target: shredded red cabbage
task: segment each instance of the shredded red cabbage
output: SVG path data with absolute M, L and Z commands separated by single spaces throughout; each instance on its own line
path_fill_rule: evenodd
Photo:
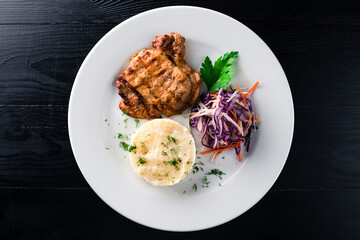
M 207 147 L 216 150 L 221 150 L 227 147 L 234 146 L 236 154 L 239 155 L 241 151 L 241 146 L 242 142 L 248 149 L 251 131 L 251 130 L 256 128 L 255 121 L 254 107 L 251 99 L 243 97 L 239 91 L 230 87 L 226 90 L 220 88 L 219 91 L 212 93 L 208 92 L 200 97 L 199 101 L 193 107 L 190 114 L 190 126 L 195 128 L 202 133 L 201 143 Z

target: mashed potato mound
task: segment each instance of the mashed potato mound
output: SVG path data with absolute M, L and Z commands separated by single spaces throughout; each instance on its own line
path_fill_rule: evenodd
M 168 119 L 156 119 L 143 124 L 132 137 L 132 144 L 136 146 L 136 150 L 130 153 L 130 159 L 132 167 L 136 173 L 148 182 L 155 186 L 162 186 L 173 185 L 184 179 L 191 170 L 196 158 L 196 149 L 194 140 L 189 130 L 178 122 Z

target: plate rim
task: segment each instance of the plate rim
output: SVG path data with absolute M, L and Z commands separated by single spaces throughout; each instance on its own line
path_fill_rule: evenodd
M 69 99 L 68 110 L 68 129 L 69 139 L 72 151 L 78 167 L 87 183 L 98 196 L 104 202 L 115 211 L 133 222 L 155 229 L 176 232 L 182 232 L 197 231 L 211 228 L 222 225 L 240 216 L 249 210 L 263 198 L 269 191 L 279 177 L 288 159 L 294 136 L 295 118 L 294 103 L 291 88 L 285 72 L 282 66 L 276 56 L 268 45 L 252 30 L 244 24 L 236 19 L 225 14 L 214 10 L 202 7 L 181 5 L 175 6 L 168 6 L 151 9 L 137 14 L 121 22 L 108 31 L 92 48 L 86 56 L 81 65 L 74 80 Z M 276 173 L 276 178 L 274 178 L 272 183 L 269 188 L 259 194 L 261 196 L 244 210 L 234 212 L 233 216 L 228 216 L 227 220 L 222 222 L 209 224 L 205 227 L 181 230 L 164 227 L 164 228 L 153 225 L 136 220 L 135 221 L 132 217 L 120 212 L 106 200 L 102 196 L 91 184 L 88 176 L 84 172 L 79 161 L 76 156 L 74 145 L 72 138 L 72 129 L 71 125 L 73 116 L 71 112 L 73 104 L 75 92 L 76 92 L 79 84 L 79 80 L 77 80 L 84 70 L 85 66 L 98 47 L 108 38 L 121 26 L 133 21 L 142 16 L 160 11 L 168 10 L 169 9 L 195 9 L 201 11 L 206 11 L 211 14 L 216 14 L 236 22 L 244 27 L 262 41 L 271 53 L 281 69 L 286 80 L 285 82 L 286 86 L 289 90 L 289 96 L 291 111 L 291 127 L 290 140 L 286 148 L 286 157 L 282 164 L 281 168 Z

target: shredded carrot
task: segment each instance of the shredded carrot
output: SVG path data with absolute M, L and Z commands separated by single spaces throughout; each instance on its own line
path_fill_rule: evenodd
M 259 120 L 261 118 L 257 117 L 255 118 L 253 119 L 255 120 Z M 249 120 L 251 118 L 246 118 L 244 119 Z
M 237 118 L 235 114 L 231 109 L 230 111 L 237 120 Z
M 199 153 L 201 154 L 205 154 L 217 152 L 221 152 L 227 149 L 228 149 L 240 146 L 241 143 L 237 143 L 237 144 L 230 145 L 225 147 L 221 149 L 217 149 L 203 152 Z
M 217 95 L 213 94 L 208 94 L 211 96 L 217 99 L 219 99 L 221 98 Z M 213 104 L 214 104 L 214 103 L 213 102 Z
M 216 158 L 221 152 L 217 152 L 219 153 L 214 154 L 213 158 L 212 159 L 212 163 Z
M 241 162 L 241 150 L 239 153 L 239 162 Z
M 238 88 L 243 100 L 245 107 L 248 108 L 248 106 L 247 106 L 245 98 L 247 96 L 244 97 L 243 93 L 242 92 L 240 87 L 239 86 L 238 84 Z
M 252 118 L 254 113 L 252 113 L 250 117 L 248 122 L 247 123 L 246 127 L 247 129 Z
M 229 148 L 236 147 L 240 145 L 241 141 L 239 142 L 237 142 L 231 145 L 224 146 L 220 146 L 223 147 L 219 150 L 223 150 L 225 147 L 226 149 Z
M 212 150 L 199 153 L 202 154 L 207 154 L 217 152 L 221 152 L 224 150 L 222 149 L 214 149 L 216 150 Z
M 253 87 L 246 93 L 245 98 L 259 85 L 259 84 L 258 80 Z

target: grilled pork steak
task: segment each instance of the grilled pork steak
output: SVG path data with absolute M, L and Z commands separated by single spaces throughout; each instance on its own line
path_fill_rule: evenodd
M 199 72 L 189 67 L 184 59 L 185 55 L 185 47 L 184 45 L 185 39 L 177 33 L 172 33 L 168 35 L 158 36 L 152 41 L 153 50 L 143 49 L 132 56 L 129 67 L 117 78 L 116 85 L 119 90 L 119 95 L 123 98 L 120 104 L 120 109 L 131 117 L 148 119 L 161 117 L 160 112 L 167 116 L 175 115 L 180 113 L 189 107 L 195 102 L 199 95 L 201 81 Z

